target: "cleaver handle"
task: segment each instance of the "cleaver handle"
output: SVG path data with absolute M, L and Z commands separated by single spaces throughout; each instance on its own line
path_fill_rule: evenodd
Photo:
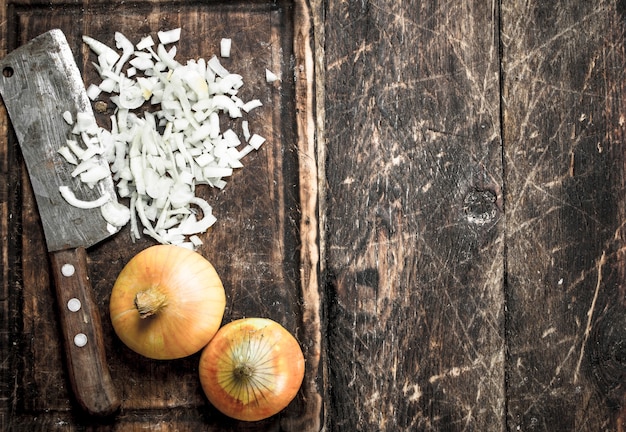
M 64 250 L 50 253 L 52 268 L 54 274 L 55 286 L 65 350 L 66 363 L 72 389 L 76 400 L 83 410 L 89 414 L 102 417 L 110 415 L 117 411 L 120 405 L 107 365 L 99 313 L 91 293 L 91 285 L 87 271 L 87 260 L 86 249 L 80 248 Z

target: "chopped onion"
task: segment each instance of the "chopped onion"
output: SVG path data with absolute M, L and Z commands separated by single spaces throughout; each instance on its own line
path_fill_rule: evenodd
M 110 130 L 99 128 L 92 117 L 78 113 L 73 133 L 77 138 L 69 139 L 59 151 L 68 162 L 76 165 L 72 173 L 92 187 L 111 172 L 119 196 L 130 200 L 129 208 L 106 195 L 92 202 L 79 201 L 68 189 L 63 191 L 68 200 L 82 206 L 100 207 L 104 218 L 112 230 L 130 223 L 131 237 L 138 239 L 143 233 L 162 243 L 171 243 L 192 248 L 198 247 L 202 242 L 198 234 L 205 232 L 217 221 L 208 202 L 196 196 L 196 186 L 202 184 L 221 189 L 235 169 L 243 168 L 241 158 L 262 145 L 266 138 L 251 133 L 248 120 L 241 120 L 244 148 L 239 149 L 243 141 L 232 128 L 222 131 L 221 115 L 227 115 L 232 123 L 253 109 L 263 105 L 257 98 L 245 103 L 236 95 L 244 83 L 242 76 L 228 71 L 214 55 L 209 60 L 193 59 L 183 64 L 176 60 L 176 46 L 164 47 L 180 40 L 181 29 L 158 32 L 159 45 L 148 35 L 134 45 L 120 32 L 115 33 L 116 46 L 122 54 L 86 35 L 82 38 L 99 59 L 94 65 L 101 78 L 101 83 L 89 85 L 88 97 L 94 102 L 103 92 L 109 94 L 115 108 Z M 220 55 L 227 58 L 231 53 L 231 39 L 223 38 L 220 42 Z M 154 106 L 152 111 L 137 112 L 144 104 Z M 101 158 L 108 162 L 108 167 L 101 163 Z M 197 209 L 202 215 L 198 220 Z
M 106 166 L 100 164 L 96 164 L 85 171 L 80 174 L 80 178 L 83 183 L 94 184 L 103 179 L 108 177 L 110 174 L 110 169 Z
M 124 50 L 120 58 L 117 63 L 115 70 L 118 75 L 126 62 L 134 52 L 134 46 L 123 34 L 119 32 L 115 32 L 115 39 L 117 48 Z
M 102 90 L 99 86 L 92 84 L 91 83 L 87 89 L 87 95 L 89 99 L 93 101 L 97 99 L 97 97 L 101 94 Z
M 118 83 L 114 80 L 109 78 L 102 81 L 98 87 L 101 92 L 112 93 L 115 89 Z
M 72 125 L 74 123 L 72 113 L 68 111 L 65 111 L 62 115 L 64 119 L 68 125 Z
M 241 107 L 245 112 L 249 112 L 253 109 L 262 106 L 262 102 L 258 99 L 254 99 L 246 103 Z
M 69 138 L 66 142 L 67 147 L 71 150 L 73 154 L 82 159 L 83 154 L 84 156 L 85 150 L 81 148 L 76 140 L 71 140 Z
M 248 144 L 240 151 L 239 152 L 239 157 L 240 159 L 244 157 L 250 153 L 255 149 L 252 145 Z
M 91 209 L 100 207 L 107 203 L 111 198 L 107 192 L 95 200 L 89 201 L 82 200 L 77 198 L 72 190 L 68 186 L 62 185 L 59 187 L 59 191 L 64 199 L 71 205 L 78 208 L 85 209 Z
M 110 200 L 101 206 L 101 212 L 105 220 L 110 224 L 115 227 L 123 227 L 129 222 L 130 218 L 130 211 L 127 207 L 120 203 L 114 200 Z
M 142 51 L 153 46 L 154 46 L 154 42 L 151 36 L 149 35 L 143 38 L 142 38 L 140 42 L 136 44 L 136 49 L 140 51 Z
M 181 33 L 181 29 L 179 28 L 178 28 L 166 31 L 159 31 L 158 33 L 158 37 L 161 43 L 165 45 L 179 41 Z
M 137 56 L 132 59 L 129 63 L 137 70 L 141 70 L 143 71 L 148 70 L 154 67 L 154 63 L 151 58 L 141 57 Z
M 229 147 L 235 147 L 240 146 L 241 142 L 238 136 L 232 129 L 229 129 L 223 133 L 223 136 L 226 142 Z
M 199 233 L 203 233 L 215 223 L 216 219 L 212 213 L 212 208 L 205 200 L 196 197 L 191 199 L 190 204 L 195 204 L 203 211 L 203 218 L 200 220 L 196 220 L 194 216 L 189 216 L 179 228 L 181 234 L 186 235 L 193 235 Z
M 221 57 L 225 57 L 226 58 L 230 57 L 230 56 L 232 41 L 230 38 L 222 38 L 220 42 L 220 53 Z
M 246 142 L 250 139 L 251 135 L 249 127 L 249 124 L 247 120 L 243 120 L 241 124 L 242 128 L 242 132 L 244 137 L 244 139 Z
M 143 92 L 140 86 L 132 82 L 128 82 L 125 79 L 124 84 L 120 84 L 120 91 L 119 95 L 118 104 L 121 107 L 129 109 L 134 109 L 139 107 L 150 97 L 146 98 L 144 95 L 144 90 Z
M 77 165 L 78 163 L 77 158 L 76 160 L 75 156 L 67 146 L 62 146 L 62 147 L 58 149 L 58 153 L 62 155 L 67 162 L 73 165 Z
M 232 168 L 219 167 L 215 167 L 211 166 L 212 167 L 205 167 L 204 171 L 203 171 L 205 176 L 209 178 L 219 178 L 224 177 L 231 176 L 233 171 Z
M 91 49 L 95 54 L 99 56 L 103 56 L 102 59 L 106 62 L 108 66 L 114 65 L 121 56 L 114 50 L 101 42 L 94 39 L 88 36 L 83 36 L 83 40 Z
M 225 95 L 215 95 L 213 98 L 213 104 L 215 108 L 228 112 L 231 118 L 236 118 L 242 116 L 241 111 L 233 99 Z
M 171 71 L 175 69 L 180 65 L 174 59 L 175 52 L 172 54 L 166 50 L 163 44 L 159 44 L 157 51 L 160 61 L 164 63 Z
M 266 140 L 265 138 L 257 134 L 253 134 L 249 140 L 249 144 L 257 151 L 260 147 Z
M 266 69 L 265 72 L 266 78 L 266 82 L 271 83 L 276 81 L 279 80 L 279 77 L 274 73 L 268 69 Z
M 218 76 L 223 77 L 227 76 L 229 73 L 227 69 L 222 66 L 219 60 L 216 56 L 214 56 L 208 61 L 208 65 L 211 70 L 215 72 Z

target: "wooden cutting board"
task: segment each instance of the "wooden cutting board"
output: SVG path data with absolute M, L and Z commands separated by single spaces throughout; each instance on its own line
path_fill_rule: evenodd
M 0 115 L 0 139 L 7 143 L 6 163 L 9 195 L 5 201 L 11 216 L 2 228 L 10 235 L 4 255 L 6 285 L 11 291 L 2 293 L 10 327 L 1 337 L 10 356 L 3 361 L 14 369 L 14 382 L 1 384 L 12 386 L 16 392 L 10 417 L 0 419 L 0 426 L 14 430 L 72 430 L 86 424 L 105 430 L 300 430 L 318 430 L 322 417 L 320 294 L 318 283 L 317 191 L 316 158 L 314 148 L 312 47 L 309 38 L 309 14 L 304 2 L 133 2 L 115 1 L 83 3 L 56 1 L 49 5 L 17 0 L 2 6 L 5 38 L 2 48 L 4 54 L 51 28 L 60 28 L 66 35 L 87 84 L 101 82 L 92 63 L 97 59 L 81 41 L 86 34 L 114 48 L 114 32 L 119 31 L 135 43 L 148 34 L 156 39 L 157 31 L 182 28 L 176 60 L 219 57 L 220 38 L 232 39 L 231 57 L 219 59 L 226 68 L 243 76 L 245 84 L 238 95 L 244 100 L 259 98 L 264 105 L 247 116 L 251 130 L 267 138 L 266 144 L 243 159 L 244 167 L 233 174 L 222 191 L 201 186 L 197 193 L 211 204 L 218 221 L 204 236 L 199 252 L 213 263 L 222 278 L 228 296 L 224 323 L 243 317 L 264 316 L 280 322 L 298 338 L 304 350 L 307 364 L 304 386 L 294 402 L 281 414 L 263 422 L 246 425 L 228 419 L 215 410 L 204 397 L 198 379 L 198 355 L 175 361 L 156 361 L 143 358 L 125 347 L 113 332 L 107 312 L 109 295 L 117 274 L 133 255 L 156 242 L 147 236 L 133 243 L 128 226 L 115 237 L 89 250 L 89 272 L 100 309 L 110 370 L 123 403 L 119 415 L 102 425 L 82 417 L 74 405 L 66 377 L 44 240 L 35 201 L 3 106 Z M 97 114 L 99 123 L 106 128 L 114 106 L 104 97 L 108 110 Z M 278 82 L 266 83 L 266 68 L 283 78 Z

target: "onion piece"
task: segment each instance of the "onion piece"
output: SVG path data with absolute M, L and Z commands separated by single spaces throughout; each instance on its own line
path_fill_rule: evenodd
M 133 83 L 125 80 L 123 83 L 120 83 L 120 89 L 118 102 L 119 106 L 129 109 L 135 109 L 141 106 L 147 99 L 144 92 L 139 85 Z
M 62 115 L 64 119 L 68 125 L 73 125 L 74 121 L 73 122 L 73 117 L 70 111 L 64 111 Z
M 94 53 L 99 56 L 103 56 L 109 66 L 114 65 L 121 56 L 114 50 L 103 43 L 91 37 L 84 35 L 82 38 L 85 43 L 89 46 Z
M 222 38 L 220 42 L 220 53 L 221 57 L 225 57 L 226 58 L 230 57 L 231 48 L 232 44 L 232 40 L 229 38 Z
M 184 226 L 181 224 L 180 232 L 185 235 L 191 235 L 205 232 L 209 228 L 216 222 L 216 218 L 212 213 L 212 207 L 203 199 L 195 197 L 190 200 L 190 204 L 194 204 L 200 208 L 203 214 L 202 219 L 196 221 L 195 218 L 188 218 L 187 222 Z
M 242 116 L 241 111 L 237 106 L 234 100 L 229 97 L 225 95 L 215 95 L 213 98 L 213 103 L 215 108 L 228 112 L 229 116 L 232 118 L 237 118 Z
M 84 155 L 85 150 L 79 146 L 77 141 L 69 139 L 65 141 L 67 146 L 77 157 L 82 159 L 83 153 Z
M 166 50 L 163 44 L 159 44 L 157 49 L 157 53 L 160 59 L 168 68 L 172 70 L 176 69 L 179 65 L 179 64 L 175 59 L 174 61 L 174 57 L 171 53 Z
M 214 71 L 218 76 L 223 77 L 227 76 L 229 73 L 227 69 L 222 66 L 219 60 L 216 56 L 212 56 L 207 63 L 210 69 Z
M 239 157 L 240 159 L 244 157 L 250 153 L 255 149 L 252 145 L 248 144 L 240 151 L 239 152 Z
M 189 237 L 189 239 L 193 246 L 195 248 L 203 244 L 203 243 L 199 236 L 194 234 Z
M 154 42 L 151 36 L 149 35 L 143 38 L 142 38 L 140 42 L 136 44 L 136 49 L 140 51 L 144 50 L 150 47 L 154 46 Z
M 257 108 L 262 106 L 262 102 L 258 99 L 254 99 L 244 104 L 241 108 L 246 112 L 250 112 L 252 109 Z
M 161 43 L 165 45 L 179 41 L 181 33 L 181 28 L 171 29 L 173 30 L 163 31 L 159 31 L 158 33 L 158 37 Z
M 241 142 L 238 136 L 232 129 L 229 129 L 224 132 L 223 136 L 227 144 L 227 146 L 231 147 L 235 147 L 240 146 Z
M 111 79 L 106 79 L 102 81 L 98 87 L 101 92 L 110 93 L 114 92 L 118 84 L 115 80 Z
M 249 124 L 247 120 L 245 120 L 241 122 L 242 131 L 244 138 L 244 139 L 246 142 L 250 139 L 251 135 L 249 127 Z
M 96 100 L 101 93 L 102 91 L 100 87 L 96 85 L 92 84 L 90 84 L 87 89 L 87 95 L 89 99 L 93 101 Z
M 249 140 L 249 144 L 257 151 L 260 147 L 266 140 L 265 138 L 257 134 L 253 134 Z
M 110 171 L 109 167 L 101 164 L 95 164 L 84 172 L 80 174 L 80 178 L 82 182 L 91 185 L 95 185 L 97 182 L 106 178 L 110 175 Z
M 129 62 L 132 66 L 138 70 L 142 70 L 143 71 L 148 70 L 154 67 L 154 63 L 151 58 L 138 57 L 140 56 L 136 57 L 135 57 L 131 60 Z
M 269 83 L 271 83 L 279 80 L 279 77 L 273 72 L 268 69 L 265 69 L 266 82 Z
M 63 146 L 58 149 L 58 153 L 62 155 L 67 162 L 73 165 L 78 165 L 78 162 L 75 156 L 67 146 Z
M 82 200 L 77 198 L 72 190 L 68 186 L 63 185 L 59 186 L 59 191 L 64 199 L 71 205 L 78 208 L 85 209 L 91 209 L 100 207 L 107 203 L 111 198 L 108 193 L 105 193 L 95 200 L 89 201 Z
M 231 176 L 233 172 L 233 168 L 218 167 L 214 167 L 210 166 L 212 167 L 205 167 L 203 171 L 205 176 L 209 178 L 219 178 Z
M 131 213 L 129 208 L 115 200 L 110 200 L 101 206 L 101 212 L 105 220 L 110 224 L 115 227 L 123 227 L 129 222 Z
M 121 56 L 117 62 L 115 68 L 115 73 L 119 74 L 127 60 L 130 58 L 134 51 L 134 46 L 123 34 L 119 32 L 115 32 L 115 39 L 117 48 L 124 50 Z

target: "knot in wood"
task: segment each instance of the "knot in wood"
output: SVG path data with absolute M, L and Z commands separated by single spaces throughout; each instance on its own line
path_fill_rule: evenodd
M 488 224 L 494 221 L 498 213 L 498 209 L 496 203 L 497 198 L 495 193 L 490 190 L 478 189 L 473 189 L 465 196 L 463 209 L 469 223 L 481 226 Z

